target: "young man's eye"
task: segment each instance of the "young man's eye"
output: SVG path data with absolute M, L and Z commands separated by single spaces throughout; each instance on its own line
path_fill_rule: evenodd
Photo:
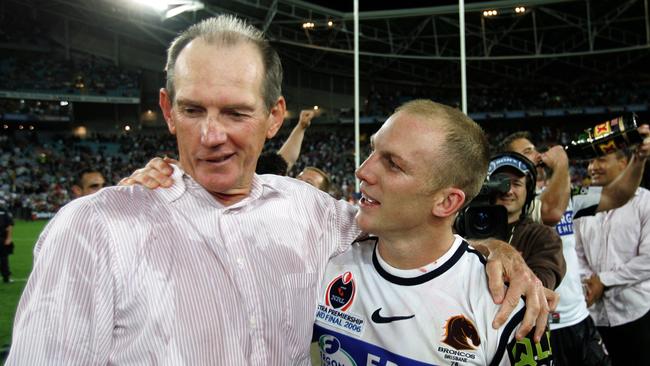
M 392 159 L 388 158 L 387 160 L 388 164 L 389 167 L 394 170 L 401 170 L 401 169 Z

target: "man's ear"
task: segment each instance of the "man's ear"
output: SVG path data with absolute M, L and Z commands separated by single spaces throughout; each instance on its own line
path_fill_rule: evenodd
M 82 193 L 82 188 L 77 185 L 73 185 L 71 188 L 72 192 L 75 197 L 76 198 L 81 197 Z
M 172 117 L 172 107 L 173 105 L 168 92 L 165 88 L 161 88 L 159 94 L 159 105 L 161 109 L 169 130 L 172 135 L 176 135 L 176 128 L 175 123 Z
M 278 131 L 281 127 L 283 123 L 285 117 L 286 111 L 286 102 L 284 97 L 280 96 L 276 102 L 276 103 L 271 109 L 269 118 L 270 122 L 266 136 L 268 140 L 275 136 Z
M 451 187 L 447 188 L 444 188 L 435 193 L 434 200 L 434 204 L 432 210 L 432 214 L 436 217 L 445 218 L 456 214 L 462 207 L 465 201 L 465 193 L 461 189 Z

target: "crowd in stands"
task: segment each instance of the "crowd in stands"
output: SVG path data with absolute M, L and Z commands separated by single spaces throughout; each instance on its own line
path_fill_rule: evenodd
M 8 202 L 12 210 L 21 218 L 28 218 L 38 213 L 50 213 L 55 212 L 72 198 L 70 189 L 76 173 L 86 169 L 96 169 L 102 172 L 109 184 L 113 184 L 136 169 L 143 166 L 152 156 L 173 155 L 176 151 L 174 138 L 165 134 L 150 136 L 145 135 L 99 136 L 91 139 L 81 140 L 71 136 L 59 136 L 44 140 L 31 130 L 10 137 L 6 135 L 0 135 L 0 194 L 4 194 L 3 200 Z
M 136 71 L 128 71 L 116 66 L 105 60 L 92 56 L 81 56 L 67 60 L 55 57 L 38 57 L 14 55 L 0 59 L 0 89 L 4 90 L 28 92 L 37 92 L 55 94 L 66 94 L 89 95 L 123 97 L 140 97 L 140 73 Z
M 175 139 L 165 132 L 153 135 L 135 133 L 119 135 L 99 135 L 83 140 L 70 136 L 46 136 L 30 131 L 16 131 L 13 135 L 0 135 L 0 193 L 19 217 L 30 218 L 36 213 L 53 213 L 72 198 L 70 189 L 76 173 L 86 169 L 96 169 L 102 172 L 108 185 L 116 184 L 120 179 L 129 175 L 136 169 L 145 165 L 152 157 L 165 155 L 176 157 Z M 306 135 L 299 158 L 289 174 L 294 177 L 307 166 L 319 167 L 330 175 L 331 183 L 330 193 L 337 198 L 354 200 L 354 142 L 352 128 L 334 126 L 327 129 L 311 129 Z M 533 131 L 534 135 L 540 137 L 539 146 L 565 143 L 571 138 L 565 131 L 555 130 L 549 127 L 543 127 Z M 573 183 L 578 186 L 588 183 L 583 181 L 587 174 L 583 164 L 574 164 L 571 170 Z M 277 151 L 288 134 L 291 123 L 287 122 L 287 127 L 275 138 L 267 143 L 266 151 Z M 369 155 L 369 130 L 361 134 L 361 162 Z M 512 131 L 505 129 L 487 130 L 491 141 L 499 141 Z
M 622 106 L 648 103 L 650 96 L 650 85 L 646 84 L 633 85 L 628 82 L 602 82 L 586 82 L 578 85 L 566 86 L 551 86 L 540 88 L 535 88 L 524 86 L 505 87 L 501 86 L 493 88 L 485 87 L 478 88 L 470 86 L 468 90 L 468 105 L 471 106 L 469 112 L 497 112 L 523 110 L 538 110 L 562 108 L 573 108 L 603 106 Z M 372 86 L 366 98 L 362 114 L 369 116 L 388 116 L 398 106 L 412 99 L 423 98 L 431 99 L 447 105 L 460 107 L 460 89 L 448 88 L 425 89 L 416 87 L 401 89 L 394 86 L 383 88 L 379 86 Z
M 18 114 L 30 116 L 49 116 L 72 117 L 72 110 L 71 106 L 68 102 L 54 101 L 26 100 L 18 99 L 0 99 L 0 116 L 7 114 Z

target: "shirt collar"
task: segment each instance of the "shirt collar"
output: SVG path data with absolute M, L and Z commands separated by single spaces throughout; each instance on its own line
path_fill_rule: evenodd
M 172 186 L 168 188 L 164 188 L 160 190 L 163 198 L 170 202 L 177 201 L 186 191 L 203 199 L 213 202 L 220 209 L 225 207 L 218 201 L 202 186 L 197 182 L 180 167 L 172 164 L 173 172 L 171 176 L 174 182 Z M 286 195 L 286 192 L 271 184 L 269 180 L 264 179 L 258 175 L 254 174 L 251 185 L 251 191 L 248 197 L 227 208 L 236 208 L 246 204 L 246 203 L 260 199 L 270 198 L 277 195 Z
M 180 167 L 172 164 L 173 172 L 171 177 L 174 182 L 171 187 L 158 189 L 160 194 L 167 202 L 173 202 L 180 198 L 187 189 L 186 184 L 183 178 L 185 174 Z

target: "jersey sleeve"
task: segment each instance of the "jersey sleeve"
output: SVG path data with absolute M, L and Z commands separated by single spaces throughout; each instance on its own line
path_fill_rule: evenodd
M 518 341 L 514 338 L 507 344 L 507 358 L 502 359 L 501 365 L 526 365 L 547 366 L 551 366 L 555 365 L 554 359 L 551 348 L 550 337 L 550 331 L 548 328 L 543 335 L 539 343 L 535 343 L 533 337 L 535 329 L 533 328 L 524 338 Z
M 591 187 L 588 192 L 575 195 L 572 197 L 574 214 L 573 217 L 574 220 L 585 216 L 593 216 L 597 212 L 597 208 L 600 202 L 602 190 L 595 187 Z

